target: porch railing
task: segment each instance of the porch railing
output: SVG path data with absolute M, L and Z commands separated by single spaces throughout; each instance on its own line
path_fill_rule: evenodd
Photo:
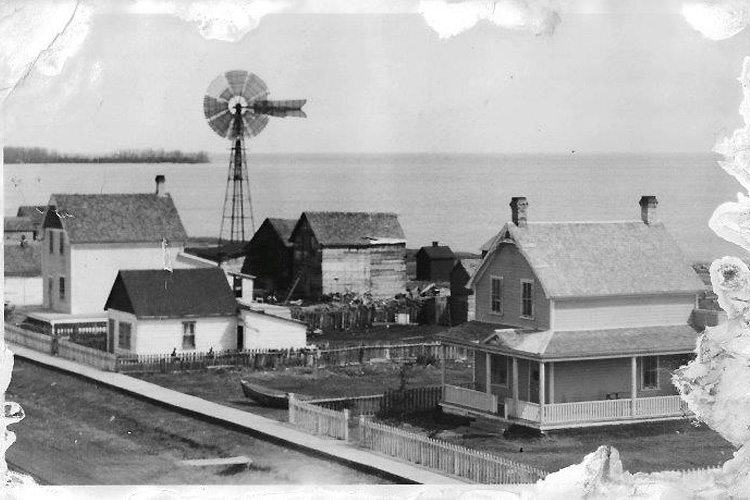
M 670 396 L 666 396 L 643 398 L 636 399 L 636 416 L 660 416 L 677 415 L 689 412 L 686 404 L 679 395 L 674 395 Z
M 498 403 L 498 399 L 496 395 L 478 391 L 462 387 L 451 385 L 445 385 L 444 403 L 455 404 L 474 409 L 491 413 L 497 413 Z
M 593 420 L 602 420 L 622 418 L 631 416 L 631 401 L 627 399 L 613 400 L 589 401 L 582 402 L 549 404 L 544 406 L 544 423 L 550 423 L 577 422 Z

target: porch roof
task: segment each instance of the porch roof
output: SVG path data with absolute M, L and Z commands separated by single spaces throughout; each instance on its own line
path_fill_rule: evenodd
M 543 360 L 575 359 L 580 358 L 598 358 L 675 353 L 688 353 L 694 351 L 699 333 L 688 325 L 677 325 L 573 331 L 541 331 L 525 330 L 494 324 L 471 322 L 453 328 L 438 337 L 443 343 L 471 347 L 482 351 L 493 352 Z

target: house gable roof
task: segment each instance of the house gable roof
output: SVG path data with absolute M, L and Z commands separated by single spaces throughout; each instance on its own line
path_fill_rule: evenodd
M 65 230 L 71 243 L 115 243 L 160 242 L 165 237 L 168 241 L 185 242 L 187 235 L 171 197 L 152 194 L 53 194 L 50 200 L 51 207 L 45 218 L 43 227 L 54 227 L 58 224 Z M 50 220 L 54 218 L 59 219 L 58 223 Z M 54 208 L 60 216 L 55 216 Z
M 23 246 L 17 243 L 4 245 L 4 275 L 7 277 L 34 277 L 41 276 L 41 247 L 39 242 L 30 241 Z
M 16 216 L 23 217 L 31 217 L 35 223 L 39 223 L 42 221 L 44 213 L 47 207 L 45 206 L 35 206 L 23 205 L 18 208 Z
M 489 251 L 469 284 L 473 286 L 487 269 L 495 254 L 504 244 L 514 244 L 532 267 L 548 298 L 580 297 L 669 293 L 695 293 L 706 288 L 686 260 L 676 242 L 661 223 L 645 224 L 641 222 L 535 223 L 529 222 L 525 228 L 508 222 L 489 244 Z
M 104 307 L 121 310 L 125 309 L 139 318 L 192 318 L 216 316 L 234 316 L 239 307 L 223 270 L 217 267 L 198 269 L 177 269 L 170 271 L 157 269 L 145 270 L 120 270 Z
M 395 213 L 346 212 L 304 212 L 297 223 L 290 238 L 294 239 L 302 223 L 306 220 L 320 245 L 332 247 L 363 247 L 380 244 L 406 244 L 405 236 Z
M 38 225 L 31 217 L 21 216 L 10 216 L 8 217 L 4 217 L 4 231 L 9 232 L 33 232 L 38 229 Z

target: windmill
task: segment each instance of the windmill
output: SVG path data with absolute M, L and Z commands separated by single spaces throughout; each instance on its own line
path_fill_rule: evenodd
M 222 243 L 244 242 L 252 233 L 246 234 L 245 222 L 249 218 L 251 226 L 251 233 L 255 230 L 252 212 L 245 148 L 245 137 L 255 137 L 265 128 L 271 116 L 278 117 L 307 117 L 301 109 L 307 100 L 267 100 L 269 92 L 264 82 L 257 75 L 241 70 L 232 70 L 220 75 L 210 83 L 203 100 L 204 114 L 210 127 L 221 137 L 228 139 L 232 142 L 218 248 L 221 259 Z

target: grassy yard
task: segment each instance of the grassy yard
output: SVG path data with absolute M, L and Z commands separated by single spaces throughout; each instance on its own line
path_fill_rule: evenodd
M 317 397 L 339 397 L 378 394 L 388 389 L 398 388 L 400 380 L 398 365 L 387 362 L 321 369 L 305 368 L 288 368 L 275 371 L 255 371 L 248 369 L 209 370 L 189 373 L 152 374 L 137 375 L 142 379 L 169 388 L 219 403 L 240 408 L 272 418 L 286 420 L 286 411 L 261 407 L 243 396 L 239 382 L 240 378 L 274 389 Z M 408 370 L 407 387 L 437 385 L 441 384 L 441 371 L 439 365 L 413 366 Z M 456 382 L 469 382 L 472 377 L 470 364 L 456 362 L 447 364 L 447 378 Z
M 513 432 L 503 435 L 503 427 L 499 425 L 496 432 L 483 425 L 482 430 L 469 428 L 467 419 L 431 412 L 411 416 L 405 424 L 413 430 L 423 430 L 434 436 L 440 431 L 448 430 L 464 436 L 453 441 L 468 447 L 486 451 L 523 463 L 552 472 L 581 461 L 585 455 L 594 451 L 601 445 L 612 445 L 618 450 L 625 470 L 632 472 L 651 472 L 663 470 L 716 466 L 731 458 L 735 449 L 717 433 L 704 425 L 695 425 L 689 420 L 683 420 L 553 431 L 541 436 L 535 436 L 531 433 Z

